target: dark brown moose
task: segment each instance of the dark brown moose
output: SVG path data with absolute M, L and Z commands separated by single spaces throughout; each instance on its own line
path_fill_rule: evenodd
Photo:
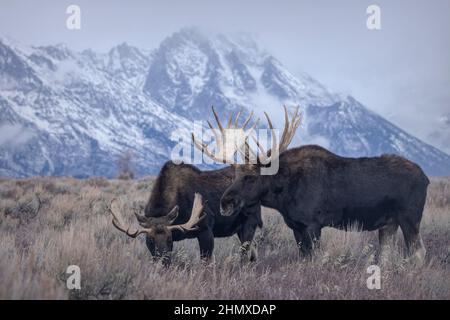
M 212 256 L 214 245 L 214 237 L 226 237 L 237 234 L 242 244 L 241 251 L 244 261 L 247 257 L 252 261 L 256 259 L 256 249 L 251 245 L 257 227 L 262 227 L 261 210 L 260 205 L 247 207 L 238 214 L 228 217 L 219 214 L 220 199 L 225 190 L 232 182 L 235 170 L 232 166 L 216 170 L 202 171 L 190 164 L 178 164 L 168 161 L 163 166 L 155 182 L 148 202 L 144 208 L 136 208 L 134 213 L 141 227 L 138 232 L 129 232 L 127 227 L 120 222 L 119 215 L 116 208 L 110 210 L 114 217 L 113 222 L 116 227 L 131 237 L 136 237 L 141 234 L 146 235 L 146 243 L 149 250 L 154 257 L 161 258 L 167 266 L 170 262 L 170 254 L 173 248 L 173 242 L 189 238 L 198 238 L 201 258 L 207 260 Z M 224 129 L 213 107 L 213 114 L 218 124 L 220 133 L 215 132 L 219 147 L 224 146 L 225 130 L 230 129 L 237 129 L 244 130 L 251 120 L 252 114 L 246 119 L 241 127 L 237 126 L 239 119 L 240 111 L 235 118 L 234 123 L 230 120 Z M 199 193 L 203 196 L 205 217 L 202 221 L 197 221 L 194 201 L 195 193 Z M 217 152 L 207 154 L 214 159 L 226 163 L 222 156 L 226 151 L 218 147 Z M 196 146 L 203 151 L 207 151 L 204 144 L 194 140 Z M 235 155 L 237 149 L 229 153 Z
M 356 226 L 363 230 L 379 230 L 379 240 L 382 253 L 391 243 L 399 227 L 401 228 L 409 254 L 423 262 L 425 251 L 419 231 L 429 180 L 418 165 L 400 156 L 394 155 L 384 155 L 377 157 L 347 158 L 339 156 L 321 147 L 314 145 L 308 145 L 287 150 L 287 143 L 295 131 L 296 125 L 291 124 L 283 133 L 278 145 L 275 138 L 271 149 L 278 149 L 280 157 L 271 159 L 271 152 L 260 152 L 257 163 L 237 166 L 234 182 L 221 197 L 221 215 L 232 216 L 241 208 L 258 204 L 278 210 L 286 223 L 293 231 L 296 240 L 299 245 L 301 255 L 309 256 L 315 244 L 320 238 L 322 228 L 327 226 L 347 230 L 349 226 Z M 261 175 L 261 169 L 272 161 L 278 161 L 279 169 L 275 175 Z M 241 151 L 244 156 L 255 154 L 256 150 L 251 150 L 247 144 L 249 150 Z

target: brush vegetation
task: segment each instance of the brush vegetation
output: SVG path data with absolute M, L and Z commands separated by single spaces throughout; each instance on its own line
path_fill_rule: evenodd
M 299 259 L 292 231 L 287 228 L 278 212 L 263 208 L 264 228 L 258 231 L 255 240 L 259 256 L 257 262 L 241 264 L 237 237 L 216 239 L 213 263 L 206 265 L 200 261 L 197 240 L 186 240 L 175 243 L 172 266 L 166 268 L 153 261 L 146 247 L 143 237 L 133 240 L 113 228 L 106 206 L 116 196 L 124 217 L 130 223 L 136 223 L 130 207 L 134 201 L 145 202 L 151 191 L 153 178 L 134 180 L 108 180 L 101 178 L 78 179 L 58 177 L 37 177 L 26 179 L 0 179 L 0 299 L 450 299 L 450 178 L 433 178 L 428 190 L 428 196 L 420 231 L 428 253 L 424 266 L 414 266 L 405 258 L 403 238 L 399 230 L 396 246 L 381 269 L 381 290 L 369 290 L 366 285 L 368 266 L 377 263 L 378 232 L 345 232 L 325 227 L 320 246 L 311 260 Z M 68 265 L 78 265 L 81 270 L 81 290 L 68 290 L 66 285 Z

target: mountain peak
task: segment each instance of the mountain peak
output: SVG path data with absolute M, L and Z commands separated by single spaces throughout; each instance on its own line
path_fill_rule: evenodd
M 131 45 L 126 42 L 123 42 L 113 47 L 108 51 L 110 55 L 114 54 L 118 54 L 124 58 L 136 55 L 149 55 L 143 49 L 139 49 L 138 47 Z
M 164 39 L 160 45 L 160 48 L 170 49 L 171 48 L 183 46 L 187 44 L 195 45 L 196 46 L 200 46 L 204 44 L 209 42 L 208 37 L 205 32 L 201 29 L 197 27 L 187 27 L 183 28 Z
M 55 45 L 41 46 L 37 47 L 37 49 L 42 51 L 54 59 L 61 61 L 69 58 L 73 58 L 75 54 L 73 53 L 71 49 L 69 49 L 67 45 L 62 43 L 60 43 Z

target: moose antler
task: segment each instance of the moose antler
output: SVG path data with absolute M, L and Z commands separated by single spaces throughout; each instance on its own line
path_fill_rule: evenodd
M 209 121 L 207 121 L 209 127 L 212 131 L 214 135 L 217 148 L 216 152 L 214 153 L 210 151 L 205 143 L 196 139 L 192 132 L 192 139 L 194 144 L 198 149 L 206 154 L 210 158 L 216 161 L 224 163 L 233 163 L 234 156 L 240 147 L 233 144 L 231 151 L 226 149 L 230 147 L 227 141 L 229 138 L 235 141 L 235 137 L 230 137 L 230 132 L 239 133 L 244 142 L 256 126 L 259 120 L 254 123 L 252 127 L 246 130 L 246 127 L 250 121 L 253 115 L 253 110 L 240 128 L 238 125 L 238 121 L 242 111 L 242 107 L 236 116 L 233 125 L 233 114 L 231 114 L 226 128 L 223 127 L 213 106 L 212 107 L 212 111 L 219 129 L 219 134 Z M 228 129 L 235 129 L 232 131 Z M 240 131 L 233 131 L 238 130 Z
M 288 112 L 286 106 L 284 106 L 285 123 L 282 135 L 278 144 L 274 128 L 272 122 L 270 118 L 266 112 L 263 112 L 267 120 L 269 128 L 272 132 L 272 147 L 267 153 L 265 150 L 254 136 L 252 133 L 251 136 L 260 152 L 259 155 L 260 160 L 264 163 L 267 163 L 271 161 L 271 157 L 274 153 L 273 150 L 277 151 L 279 154 L 287 149 L 293 138 L 297 129 L 299 128 L 301 118 L 299 112 L 299 107 L 297 107 L 293 116 L 291 120 L 289 120 Z M 240 147 L 238 151 L 242 154 L 246 161 L 247 162 L 251 161 L 249 160 L 250 155 L 256 160 L 256 151 L 252 150 L 249 145 L 247 139 L 244 145 L 246 149 L 242 150 Z
M 169 231 L 178 230 L 183 232 L 194 231 L 198 229 L 198 224 L 206 215 L 202 215 L 204 206 L 202 197 L 200 193 L 195 193 L 194 201 L 192 209 L 190 218 L 186 223 L 182 224 L 174 225 L 170 225 L 166 226 Z M 152 234 L 154 229 L 150 228 L 138 228 L 133 232 L 130 231 L 131 228 L 125 224 L 120 214 L 114 211 L 113 205 L 117 199 L 114 198 L 111 202 L 107 209 L 113 218 L 112 223 L 114 226 L 116 228 L 127 235 L 132 238 L 136 238 L 139 234 Z M 178 210 L 178 206 L 175 206 L 171 213 Z M 171 221 L 166 222 L 170 223 Z
M 121 215 L 116 212 L 114 212 L 113 205 L 115 203 L 116 199 L 115 197 L 111 202 L 107 209 L 113 217 L 112 223 L 116 228 L 132 238 L 136 238 L 139 235 L 143 233 L 148 234 L 152 232 L 151 228 L 139 228 L 134 232 L 130 232 L 130 227 L 125 224 L 121 216 Z
M 193 206 L 192 208 L 191 215 L 189 219 L 186 223 L 177 225 L 172 225 L 167 227 L 170 231 L 177 230 L 184 232 L 191 231 L 196 231 L 198 228 L 198 223 L 202 220 L 203 220 L 206 215 L 202 215 L 204 206 L 203 202 L 203 198 L 201 194 L 199 193 L 195 193 Z

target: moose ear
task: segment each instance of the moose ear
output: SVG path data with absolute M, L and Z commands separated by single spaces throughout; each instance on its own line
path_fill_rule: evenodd
M 169 225 L 170 225 L 175 221 L 178 216 L 179 211 L 179 207 L 177 204 L 166 216 Z

